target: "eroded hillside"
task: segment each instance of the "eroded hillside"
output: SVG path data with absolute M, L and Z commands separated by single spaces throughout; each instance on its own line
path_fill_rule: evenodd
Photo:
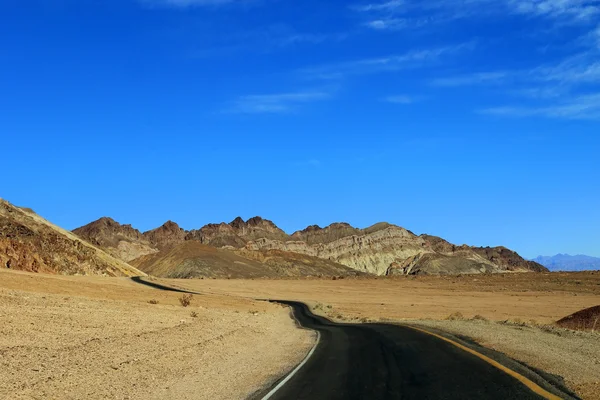
M 30 210 L 17 207 L 4 200 L 0 199 L 0 265 L 5 268 L 24 271 L 71 275 L 79 274 L 88 275 L 129 276 L 145 274 L 119 259 L 115 258 L 77 236 L 50 223 Z

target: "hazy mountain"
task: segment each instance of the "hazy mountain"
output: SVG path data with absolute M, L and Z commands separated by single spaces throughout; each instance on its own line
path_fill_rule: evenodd
M 554 256 L 539 256 L 532 260 L 543 265 L 552 271 L 571 271 L 594 270 L 600 270 L 600 258 L 583 255 L 576 255 L 572 256 L 567 254 L 558 254 Z

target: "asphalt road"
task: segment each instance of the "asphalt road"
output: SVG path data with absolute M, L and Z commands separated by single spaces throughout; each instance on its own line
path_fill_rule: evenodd
M 503 399 L 541 399 L 548 398 L 537 394 L 516 379 L 474 355 L 434 336 L 403 326 L 380 324 L 337 324 L 312 314 L 304 303 L 279 301 L 293 307 L 295 317 L 302 326 L 320 332 L 320 340 L 313 354 L 296 374 L 271 396 L 269 400 L 296 399 L 300 400 L 403 399 Z M 561 399 L 571 397 L 551 388 Z M 261 399 L 269 390 L 256 396 Z
M 515 372 L 526 381 L 534 382 L 546 393 L 537 394 L 519 380 L 473 354 L 435 336 L 404 326 L 385 324 L 337 324 L 325 318 L 312 314 L 306 304 L 290 301 L 276 301 L 292 307 L 296 319 L 302 327 L 320 332 L 320 339 L 312 354 L 293 376 L 280 385 L 287 377 L 283 377 L 272 386 L 254 394 L 253 399 L 284 400 L 372 400 L 395 399 L 411 400 L 440 399 L 448 400 L 485 399 L 509 400 L 516 399 L 571 399 L 575 398 L 545 380 L 539 374 L 500 354 L 488 350 L 486 355 Z M 139 278 L 131 278 L 136 282 L 158 289 L 185 292 L 185 290 L 173 288 Z

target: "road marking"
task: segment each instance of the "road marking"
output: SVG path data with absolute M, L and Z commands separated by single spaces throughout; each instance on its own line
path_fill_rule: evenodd
M 489 357 L 486 356 L 470 348 L 445 337 L 423 329 L 414 326 L 404 325 L 410 328 L 436 337 L 474 355 L 511 376 L 518 380 L 535 393 L 543 397 L 548 400 L 561 400 L 561 398 L 547 391 L 526 377 L 510 369 Z
M 305 364 L 308 360 L 313 354 L 319 343 L 320 339 L 320 332 L 316 331 L 317 335 L 317 339 L 315 344 L 311 350 L 300 364 L 289 374 L 276 386 L 268 393 L 261 400 L 268 400 L 296 374 Z

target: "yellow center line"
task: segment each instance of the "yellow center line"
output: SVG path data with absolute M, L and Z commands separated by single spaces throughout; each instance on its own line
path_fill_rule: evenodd
M 561 400 L 561 398 L 549 392 L 538 385 L 534 382 L 522 375 L 510 369 L 496 361 L 470 348 L 445 337 L 417 327 L 406 325 L 407 327 L 436 337 L 472 354 L 518 380 L 535 393 L 549 400 Z

